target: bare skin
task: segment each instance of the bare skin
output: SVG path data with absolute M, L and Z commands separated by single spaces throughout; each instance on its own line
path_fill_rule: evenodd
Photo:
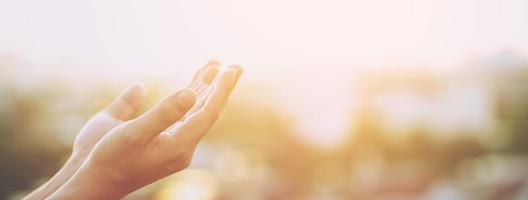
M 168 96 L 147 112 L 134 119 L 130 119 L 135 115 L 143 101 L 146 93 L 142 85 L 136 84 L 124 91 L 112 104 L 92 118 L 83 128 L 76 139 L 71 157 L 60 171 L 47 183 L 29 195 L 24 199 L 118 199 L 142 187 L 171 174 L 184 169 L 189 165 L 196 145 L 218 118 L 230 94 L 242 72 L 240 66 L 230 66 L 218 76 L 220 68 L 218 62 L 212 61 L 198 71 L 187 89 L 183 89 Z
M 107 133 L 112 129 L 130 118 L 135 114 L 142 103 L 145 95 L 145 88 L 140 84 L 135 84 L 128 88 L 106 108 L 95 115 L 87 122 L 76 137 L 73 147 L 72 154 L 61 169 L 46 183 L 23 199 L 30 200 L 45 199 L 61 187 L 78 169 L 85 160 L 97 142 Z

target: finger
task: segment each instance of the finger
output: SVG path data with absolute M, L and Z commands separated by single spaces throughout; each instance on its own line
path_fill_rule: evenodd
M 206 69 L 205 70 L 202 77 L 200 81 L 205 84 L 210 85 L 213 81 L 220 70 L 220 65 L 215 62 L 215 63 L 208 65 L 210 66 Z
M 193 109 L 201 109 L 210 98 L 209 97 L 213 91 L 221 92 L 224 91 L 231 91 L 236 83 L 242 72 L 243 71 L 241 67 L 237 65 L 232 65 L 234 66 L 230 66 L 228 70 L 235 70 L 236 74 L 235 76 L 236 76 L 234 84 L 229 88 L 231 89 L 226 88 L 222 89 L 219 90 L 219 87 L 222 87 L 222 83 L 224 85 L 229 81 L 226 77 L 224 73 L 224 76 L 220 76 L 222 77 L 218 79 L 215 81 L 218 82 L 217 86 L 214 88 L 210 88 L 212 87 L 207 88 L 200 94 L 198 103 L 196 103 Z M 227 72 L 228 71 L 224 72 L 227 73 Z M 227 96 L 229 95 L 228 93 Z
M 205 102 L 211 91 L 211 87 L 203 87 L 205 88 L 201 90 L 197 93 L 199 94 L 197 98 L 197 100 L 194 106 L 189 110 L 184 118 L 185 119 L 197 111 L 202 108 L 205 103 Z
M 203 70 L 203 68 L 201 68 L 196 72 L 194 73 L 196 74 L 194 74 L 192 79 L 188 86 L 190 88 L 195 85 L 196 82 L 200 76 Z
M 190 84 L 189 83 L 189 88 L 194 88 L 198 86 L 201 82 L 203 82 L 204 77 L 204 73 L 207 73 L 209 68 L 216 66 L 220 67 L 220 63 L 218 61 L 214 60 L 212 60 L 205 64 L 206 65 L 196 72 Z M 209 73 L 211 73 L 210 71 Z M 214 80 L 214 77 L 213 78 Z
M 189 89 L 183 89 L 178 92 L 173 94 L 169 96 L 164 99 L 153 108 L 135 120 L 130 124 L 132 130 L 138 130 L 137 133 L 143 135 L 148 138 L 151 138 L 159 134 L 170 126 L 184 116 L 187 112 L 195 103 L 196 97 L 193 91 Z
M 135 83 L 126 89 L 107 107 L 103 111 L 112 117 L 118 120 L 122 120 L 123 121 L 128 120 L 135 115 L 140 108 L 143 103 L 146 96 L 146 91 L 145 86 L 141 83 Z
M 223 72 L 203 107 L 193 114 L 184 122 L 172 128 L 168 132 L 174 133 L 185 140 L 190 140 L 190 142 L 198 142 L 217 120 L 227 101 L 231 92 L 240 76 L 242 69 L 238 66 L 233 66 Z
M 195 92 L 196 96 L 197 96 L 198 102 L 204 94 L 208 89 L 210 85 L 215 79 L 217 75 L 220 70 L 219 63 L 216 61 L 209 61 L 211 62 L 207 63 L 205 67 L 199 76 L 200 76 L 197 81 L 196 79 L 195 82 L 191 89 Z M 193 112 L 194 112 L 196 106 L 194 106 L 186 115 L 184 118 Z
M 209 85 L 206 85 L 204 84 L 194 90 L 198 97 L 200 97 L 205 93 L 208 88 L 210 88 Z
M 214 80 L 220 70 L 219 68 L 221 67 L 214 65 L 205 69 L 203 73 L 201 75 L 198 81 L 193 85 L 191 89 L 193 89 L 195 93 L 199 96 L 203 90 L 209 86 Z
M 210 112 L 217 112 L 217 113 L 221 112 L 227 101 L 231 92 L 235 86 L 239 78 L 243 71 L 239 65 L 233 65 L 228 68 L 222 75 L 215 86 L 205 104 L 203 109 L 208 110 L 213 110 Z
M 197 102 L 199 103 L 195 103 L 195 106 L 186 114 L 188 115 L 193 113 L 201 107 L 202 107 L 203 103 L 211 90 L 210 84 L 216 79 L 217 75 L 220 71 L 219 66 L 214 66 L 207 69 L 209 70 L 203 74 L 202 82 L 194 89 L 195 94 L 197 94 Z

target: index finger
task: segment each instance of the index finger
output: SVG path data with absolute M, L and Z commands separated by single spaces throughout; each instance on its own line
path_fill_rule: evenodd
M 236 66 L 232 66 L 222 73 L 205 104 L 202 108 L 187 118 L 187 120 L 180 124 L 171 128 L 168 132 L 175 133 L 178 137 L 182 137 L 186 140 L 190 140 L 197 143 L 214 124 L 217 120 L 225 105 L 242 72 L 242 68 L 237 65 Z

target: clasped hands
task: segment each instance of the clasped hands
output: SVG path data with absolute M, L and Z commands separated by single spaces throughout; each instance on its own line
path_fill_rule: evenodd
M 24 199 L 119 199 L 140 188 L 188 167 L 197 144 L 217 120 L 225 105 L 242 72 L 241 66 L 233 65 L 222 71 L 219 62 L 211 61 L 198 71 L 187 88 L 180 90 L 169 95 L 152 108 L 136 118 L 132 118 L 140 108 L 146 95 L 146 90 L 142 84 L 134 84 L 127 89 L 108 106 L 89 120 L 81 130 L 74 143 L 72 155 L 58 173 L 45 184 L 30 194 Z

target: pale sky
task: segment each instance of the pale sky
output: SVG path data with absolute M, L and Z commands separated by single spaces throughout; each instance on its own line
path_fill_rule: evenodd
M 132 73 L 166 74 L 159 70 L 144 70 L 148 68 L 160 69 L 169 68 L 194 68 L 212 58 L 218 59 L 227 63 L 240 63 L 251 69 L 279 68 L 303 68 L 308 67 L 329 68 L 367 67 L 385 65 L 424 65 L 440 67 L 447 67 L 459 65 L 471 57 L 507 49 L 517 50 L 524 54 L 528 53 L 528 1 L 518 0 L 331 0 L 320 1 L 300 0 L 271 0 L 263 1 L 229 0 L 225 1 L 209 0 L 176 1 L 162 0 L 47 0 L 20 0 L 12 1 L 2 0 L 0 4 L 0 52 L 13 54 L 49 71 L 60 66 L 73 67 L 77 70 L 99 71 L 94 69 L 116 70 L 127 69 Z

